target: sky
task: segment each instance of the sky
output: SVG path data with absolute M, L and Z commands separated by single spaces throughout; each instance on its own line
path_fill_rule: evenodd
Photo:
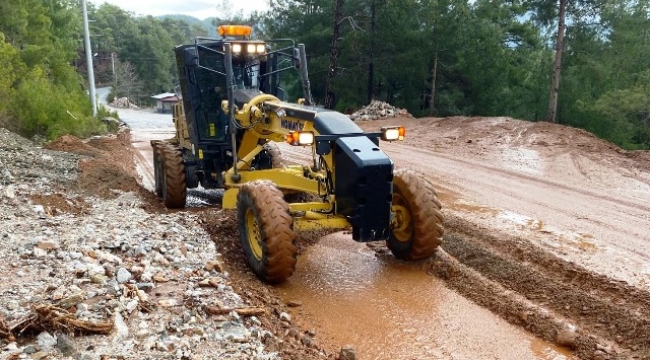
M 245 14 L 253 10 L 266 10 L 268 7 L 268 0 L 175 0 L 87 0 L 97 6 L 106 2 L 117 6 L 128 11 L 133 12 L 137 15 L 151 15 L 156 16 L 170 14 L 182 14 L 194 16 L 202 20 L 206 18 L 221 15 L 216 8 L 225 2 L 229 2 L 233 11 L 243 10 Z

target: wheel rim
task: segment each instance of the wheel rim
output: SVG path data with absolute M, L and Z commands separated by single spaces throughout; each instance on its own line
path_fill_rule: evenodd
M 245 216 L 247 231 L 247 237 L 250 249 L 254 257 L 259 261 L 261 261 L 263 255 L 262 242 L 258 221 L 253 210 L 252 209 L 248 209 Z
M 392 200 L 393 218 L 393 234 L 396 239 L 401 242 L 406 242 L 411 241 L 413 229 L 411 218 L 411 214 L 406 201 L 404 197 L 396 192 L 394 192 Z

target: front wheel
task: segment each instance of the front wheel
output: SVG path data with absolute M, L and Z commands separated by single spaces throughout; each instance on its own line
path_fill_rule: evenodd
M 270 181 L 258 180 L 243 185 L 239 191 L 237 207 L 240 238 L 245 255 L 252 270 L 261 280 L 271 283 L 279 283 L 290 277 L 294 272 L 297 260 L 297 248 L 295 243 L 296 235 L 292 229 L 293 220 L 289 213 L 288 204 L 284 201 L 282 192 Z
M 413 261 L 431 257 L 441 243 L 444 230 L 443 225 L 443 216 L 441 212 L 441 204 L 437 197 L 437 193 L 432 184 L 421 175 L 411 170 L 397 170 L 394 174 L 393 187 L 391 232 L 386 244 L 396 258 Z

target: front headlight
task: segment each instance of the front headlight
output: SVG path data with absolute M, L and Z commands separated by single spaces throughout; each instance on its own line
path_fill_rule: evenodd
M 262 54 L 264 54 L 266 51 L 266 46 L 263 44 L 258 44 L 257 47 L 257 53 Z
M 254 54 L 256 51 L 256 44 L 248 44 L 247 47 L 247 53 L 250 54 Z
M 232 44 L 232 52 L 235 53 L 241 53 L 242 49 L 242 45 L 240 44 Z
M 404 140 L 405 134 L 405 128 L 401 126 L 393 126 L 389 127 L 382 127 L 381 130 L 381 139 L 385 141 L 400 141 Z
M 294 146 L 308 146 L 313 144 L 315 139 L 314 133 L 309 131 L 293 131 L 288 134 L 285 137 L 286 142 Z

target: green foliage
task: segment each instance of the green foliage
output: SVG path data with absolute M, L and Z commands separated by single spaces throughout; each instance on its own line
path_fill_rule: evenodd
M 331 89 L 335 94 L 335 108 L 341 111 L 366 105 L 371 97 L 407 108 L 412 114 L 507 116 L 536 121 L 546 118 L 558 12 L 557 0 L 478 0 L 471 2 L 456 0 L 345 0 L 338 42 L 339 54 Z M 583 128 L 627 148 L 650 148 L 649 113 L 650 89 L 650 0 L 568 0 L 566 33 L 558 107 L 558 120 L 562 123 Z M 197 36 L 213 35 L 216 26 L 226 23 L 253 24 L 255 38 L 291 38 L 306 45 L 313 94 L 317 103 L 323 103 L 326 77 L 329 71 L 335 0 L 274 0 L 268 12 L 247 14 L 232 11 L 231 0 L 222 0 L 218 2 L 222 17 L 200 20 L 184 16 L 140 17 L 107 3 L 96 8 L 90 4 L 91 32 L 102 36 L 93 37 L 93 51 L 108 59 L 115 53 L 115 74 L 109 66 L 100 77 L 116 83 L 110 97 L 127 95 L 136 103 L 148 102 L 153 94 L 173 90 L 178 77 L 173 52 L 175 45 L 191 42 Z M 68 131 L 81 135 L 103 130 L 103 124 L 90 118 L 90 106 L 80 78 L 71 66 L 83 45 L 78 0 L 13 0 L 0 3 L 0 124 L 11 124 L 18 118 L 20 127 L 27 134 L 37 133 L 51 136 Z M 282 82 L 290 100 L 302 97 L 302 91 L 295 76 L 286 76 Z
M 52 139 L 65 134 L 73 134 L 80 137 L 85 137 L 103 132 L 107 129 L 96 119 L 89 115 L 89 104 L 83 91 L 72 94 L 67 93 L 64 87 L 51 82 L 35 69 L 18 87 L 13 101 L 16 117 L 21 120 L 21 133 L 29 137 L 37 134 Z
M 613 130 L 611 135 L 613 140 L 624 143 L 625 147 L 636 148 L 650 148 L 650 69 L 640 74 L 637 83 L 629 88 L 609 91 L 601 96 L 592 107 L 593 110 L 599 113 L 608 120 Z
M 81 25 L 77 1 L 45 0 L 39 1 L 18 0 L 0 3 L 0 61 L 3 65 L 0 69 L 0 125 L 16 130 L 29 137 L 36 134 L 43 135 L 49 138 L 70 133 L 80 136 L 85 136 L 105 131 L 105 127 L 98 121 L 92 118 L 90 104 L 81 86 L 81 79 L 70 65 L 76 56 Z
M 338 69 L 333 84 L 338 111 L 365 105 L 370 97 L 407 108 L 412 114 L 506 116 L 536 121 L 544 119 L 547 115 L 558 11 L 558 1 L 544 0 L 507 1 L 503 0 L 479 0 L 472 2 L 457 0 L 345 0 L 339 45 Z M 645 72 L 650 70 L 650 0 L 568 0 L 567 25 L 558 112 L 560 122 L 589 130 L 626 148 L 649 148 L 647 109 L 643 107 Z M 335 1 L 317 0 L 277 0 L 262 18 L 265 35 L 271 37 L 290 37 L 307 45 L 313 94 L 320 103 L 324 98 L 324 79 L 328 70 Z

